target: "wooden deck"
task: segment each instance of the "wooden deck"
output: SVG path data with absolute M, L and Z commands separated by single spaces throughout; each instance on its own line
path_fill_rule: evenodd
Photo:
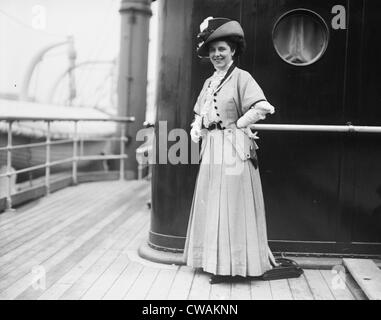
M 271 281 L 256 281 L 227 284 L 208 285 L 209 275 L 185 266 L 164 265 L 147 261 L 137 256 L 137 249 L 146 238 L 149 228 L 149 211 L 146 204 L 150 197 L 150 184 L 146 181 L 109 181 L 86 183 L 66 188 L 16 209 L 15 211 L 0 214 L 0 299 L 168 299 L 172 300 L 195 299 L 276 299 L 350 299 L 367 299 L 350 274 L 340 278 L 329 270 L 306 270 L 301 278 Z

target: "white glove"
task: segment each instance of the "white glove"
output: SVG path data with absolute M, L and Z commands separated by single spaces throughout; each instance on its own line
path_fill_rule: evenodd
M 193 142 L 197 143 L 199 142 L 202 135 L 201 130 L 197 128 L 193 127 L 190 132 L 191 138 Z
M 202 117 L 198 115 L 195 115 L 195 118 L 192 124 L 191 125 L 192 128 L 190 132 L 191 138 L 193 142 L 198 143 L 200 140 L 201 135 L 202 137 L 202 129 L 201 131 L 202 123 Z
M 274 108 L 269 102 L 265 101 L 261 101 L 254 105 L 255 106 L 250 109 L 241 117 L 237 120 L 237 127 L 240 128 L 245 128 L 251 124 L 253 124 L 260 120 L 264 120 L 266 118 L 266 114 L 268 113 L 273 114 L 274 112 Z

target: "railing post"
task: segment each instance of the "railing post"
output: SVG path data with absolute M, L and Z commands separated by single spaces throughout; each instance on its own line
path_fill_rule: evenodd
M 79 139 L 80 147 L 79 154 L 80 156 L 84 156 L 84 142 L 83 138 L 81 138 Z
M 78 180 L 77 177 L 77 170 L 78 156 L 78 152 L 77 148 L 78 144 L 77 145 L 78 139 L 78 120 L 75 120 L 74 123 L 74 127 L 73 146 L 73 155 L 72 172 L 72 176 L 73 184 L 76 185 Z
M 125 164 L 125 160 L 123 156 L 125 155 L 125 139 L 126 141 L 125 132 L 125 123 L 121 122 L 121 127 L 120 146 L 120 157 L 121 155 L 120 162 L 120 180 L 124 180 L 124 174 L 125 168 L 124 170 Z
M 9 121 L 8 126 L 7 157 L 7 176 L 8 184 L 6 200 L 6 210 L 9 211 L 13 211 L 12 206 L 12 197 L 11 199 L 12 191 L 12 141 L 12 127 L 13 121 Z
M 45 180 L 46 194 L 49 195 L 50 193 L 50 164 L 51 156 L 50 158 L 51 152 L 51 125 L 50 127 L 51 123 L 48 119 L 47 121 L 47 125 L 46 144 L 46 161 L 45 166 L 46 164 L 45 171 Z
M 143 177 L 143 172 L 144 166 L 140 163 L 138 163 L 138 180 L 141 180 Z

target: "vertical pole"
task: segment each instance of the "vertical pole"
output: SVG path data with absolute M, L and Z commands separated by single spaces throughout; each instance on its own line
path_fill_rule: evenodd
M 6 210 L 12 211 L 12 200 L 11 196 L 12 192 L 12 175 L 11 171 L 12 167 L 12 127 L 13 121 L 9 121 L 8 126 L 8 131 L 7 152 L 7 176 L 8 184 L 6 200 Z
M 145 120 L 147 89 L 148 49 L 149 39 L 149 19 L 152 14 L 151 9 L 151 0 L 122 0 L 120 9 L 121 19 L 121 32 L 119 66 L 118 91 L 118 116 L 135 116 L 135 122 L 128 125 L 126 129 L 126 133 L 129 138 L 126 148 L 127 159 L 125 161 L 125 168 L 129 178 L 137 178 L 138 164 L 136 158 L 136 150 L 141 143 L 135 139 L 137 131 L 143 128 L 143 124 Z
M 78 153 L 77 149 L 78 135 L 78 121 L 74 121 L 74 127 L 73 146 L 73 153 L 72 172 L 72 176 L 73 184 L 76 185 L 77 183 L 77 171 Z
M 124 176 L 125 166 L 124 164 L 125 160 L 123 156 L 125 155 L 125 144 L 126 140 L 125 133 L 125 123 L 121 123 L 120 125 L 121 127 L 120 146 L 120 157 L 121 155 L 120 164 L 120 180 L 124 180 Z
M 144 167 L 140 162 L 138 165 L 138 180 L 141 180 L 143 176 L 143 171 Z
M 45 180 L 46 194 L 49 195 L 50 193 L 50 162 L 51 156 L 50 158 L 51 150 L 51 127 L 50 125 L 51 123 L 48 119 L 47 123 L 47 127 L 46 146 L 46 155 Z
M 80 145 L 79 155 L 82 156 L 84 155 L 84 139 L 82 138 L 79 139 Z
M 155 139 L 154 145 L 157 150 L 168 149 L 166 145 L 167 139 L 166 135 L 170 130 L 181 128 L 188 131 L 192 118 L 192 112 L 194 100 L 194 92 L 200 90 L 200 80 L 195 71 L 199 62 L 194 53 L 194 38 L 199 30 L 199 24 L 203 19 L 197 20 L 201 15 L 196 9 L 203 1 L 185 0 L 160 0 L 158 9 L 159 17 L 159 54 L 158 61 L 160 61 L 157 89 L 157 124 L 164 120 L 166 124 L 166 130 L 159 130 L 159 126 L 155 125 Z M 198 167 L 193 165 L 162 163 L 152 165 L 152 194 L 151 223 L 147 243 L 143 244 L 139 249 L 140 256 L 153 261 L 165 263 L 183 263 L 182 251 L 184 247 L 195 181 Z M 174 143 L 169 141 L 168 145 L 169 149 Z M 156 154 L 155 160 L 159 159 L 160 154 Z

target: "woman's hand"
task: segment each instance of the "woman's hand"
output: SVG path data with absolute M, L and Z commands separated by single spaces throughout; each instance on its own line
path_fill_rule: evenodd
M 254 132 L 254 134 L 249 127 L 247 127 L 245 128 L 240 129 L 243 130 L 246 135 L 250 138 L 256 140 L 257 140 L 260 138 L 257 136 L 258 132 Z
M 195 115 L 195 118 L 192 124 L 191 125 L 192 128 L 190 132 L 191 138 L 193 142 L 198 143 L 203 133 L 201 128 L 202 126 L 202 117 L 198 115 Z
M 193 142 L 197 143 L 199 142 L 202 135 L 202 131 L 198 128 L 196 127 L 192 127 L 191 131 L 190 132 L 191 138 Z

